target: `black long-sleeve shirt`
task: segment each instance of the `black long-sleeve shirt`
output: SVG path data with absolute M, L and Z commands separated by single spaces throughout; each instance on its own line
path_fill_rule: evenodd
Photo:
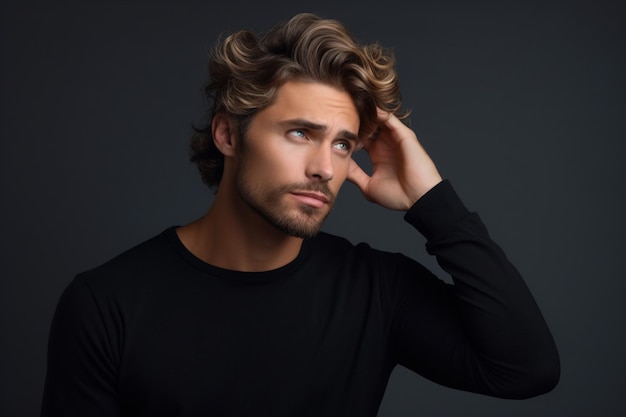
M 400 364 L 437 383 L 459 389 L 507 398 L 525 398 L 550 391 L 559 379 L 559 358 L 553 339 L 536 304 L 518 272 L 488 234 L 478 216 L 465 208 L 448 181 L 444 181 L 419 200 L 404 217 L 427 238 L 427 251 L 435 256 L 442 268 L 452 276 L 453 284 L 444 283 L 415 261 L 403 255 L 384 252 L 325 233 L 304 241 L 298 258 L 278 269 L 264 272 L 237 272 L 212 266 L 195 257 L 181 244 L 173 227 L 96 268 L 78 275 L 67 287 L 59 302 L 51 329 L 42 416 L 376 416 L 392 368 Z

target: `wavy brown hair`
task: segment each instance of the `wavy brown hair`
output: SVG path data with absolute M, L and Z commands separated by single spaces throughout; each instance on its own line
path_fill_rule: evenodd
M 353 100 L 360 119 L 359 137 L 364 138 L 373 134 L 377 128 L 376 115 L 377 107 L 395 114 L 403 120 L 409 113 L 401 111 L 400 92 L 393 53 L 377 44 L 360 45 L 346 27 L 336 20 L 322 18 L 310 13 L 301 13 L 274 27 L 261 37 L 247 30 L 238 31 L 219 41 L 210 52 L 208 68 L 209 81 L 204 88 L 205 97 L 212 103 L 210 118 L 223 111 L 233 117 L 238 126 L 239 137 L 243 138 L 250 121 L 255 114 L 272 103 L 278 89 L 288 81 L 293 80 L 320 82 L 347 92 Z M 210 124 L 203 128 L 196 128 L 190 144 L 190 160 L 197 164 L 204 183 L 213 188 L 217 187 L 222 177 L 224 157 L 214 144 Z

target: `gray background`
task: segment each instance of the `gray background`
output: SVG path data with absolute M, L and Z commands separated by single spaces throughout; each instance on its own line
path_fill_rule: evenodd
M 625 86 L 626 63 L 624 47 L 625 7 L 618 1 L 471 2 L 415 1 L 409 9 L 397 2 L 291 2 L 243 1 L 115 2 L 34 3 L 2 2 L 1 178 L 0 323 L 0 415 L 5 416 L 35 416 L 38 412 L 45 369 L 45 349 L 50 322 L 59 294 L 77 272 L 96 265 L 173 224 L 183 224 L 204 213 L 212 197 L 187 159 L 187 145 L 192 123 L 200 123 L 205 107 L 199 91 L 205 80 L 206 51 L 220 32 L 243 28 L 263 30 L 299 11 L 310 11 L 345 22 L 362 41 L 377 41 L 396 50 L 405 105 L 413 110 L 412 125 L 445 177 L 450 179 L 468 206 L 481 214 L 491 232 L 525 276 L 552 329 L 562 356 L 562 380 L 550 394 L 526 401 L 500 400 L 441 387 L 399 368 L 393 374 L 379 416 L 624 416 L 625 402 L 624 214 Z M 325 230 L 387 250 L 402 251 L 440 272 L 424 252 L 422 238 L 404 224 L 400 213 L 386 211 L 363 201 L 353 184 L 346 184 Z

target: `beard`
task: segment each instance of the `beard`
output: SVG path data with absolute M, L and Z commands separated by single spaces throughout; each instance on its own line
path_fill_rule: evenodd
M 320 231 L 324 221 L 332 209 L 335 199 L 326 182 L 291 184 L 271 188 L 267 188 L 250 183 L 243 175 L 244 169 L 239 169 L 236 178 L 236 185 L 239 195 L 246 204 L 273 226 L 285 234 L 304 239 L 316 236 Z M 323 193 L 328 199 L 327 207 L 318 208 L 303 204 L 298 205 L 296 214 L 283 200 L 284 196 L 293 191 L 313 191 Z

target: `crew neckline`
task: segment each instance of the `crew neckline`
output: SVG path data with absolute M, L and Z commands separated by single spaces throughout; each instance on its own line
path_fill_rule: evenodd
M 178 236 L 176 230 L 179 226 L 174 225 L 167 228 L 163 233 L 178 255 L 188 264 L 194 268 L 206 273 L 233 279 L 256 282 L 276 280 L 290 275 L 292 271 L 304 263 L 311 253 L 312 239 L 304 239 L 299 253 L 293 260 L 282 266 L 275 269 L 264 271 L 240 271 L 223 268 L 206 262 L 196 256 L 187 249 Z

